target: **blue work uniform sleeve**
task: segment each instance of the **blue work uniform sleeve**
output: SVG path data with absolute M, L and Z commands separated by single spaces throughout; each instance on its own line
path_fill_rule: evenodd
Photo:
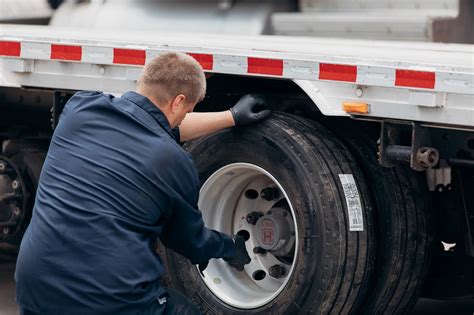
M 177 197 L 171 202 L 172 211 L 172 215 L 168 218 L 160 237 L 161 242 L 168 248 L 186 257 L 194 264 L 206 263 L 210 258 L 219 258 L 232 257 L 235 253 L 234 242 L 231 236 L 205 227 L 203 220 L 202 215 L 195 202 L 190 202 L 184 198 Z
M 160 238 L 161 242 L 167 247 L 176 252 L 188 258 L 193 264 L 197 264 L 206 262 L 212 258 L 229 258 L 235 255 L 234 241 L 231 236 L 205 227 L 201 212 L 198 208 L 197 204 L 199 192 L 199 183 L 197 173 L 194 167 L 185 162 L 181 163 L 180 169 L 168 177 L 168 184 L 173 192 L 168 195 L 169 199 L 169 210 L 165 220 Z M 175 170 L 177 165 L 173 165 Z

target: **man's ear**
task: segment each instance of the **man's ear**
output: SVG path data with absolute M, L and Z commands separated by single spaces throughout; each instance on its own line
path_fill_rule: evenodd
M 179 109 L 180 111 L 182 107 L 185 106 L 186 102 L 186 96 L 182 94 L 178 94 L 173 100 L 171 104 L 171 107 L 172 113 L 176 113 Z

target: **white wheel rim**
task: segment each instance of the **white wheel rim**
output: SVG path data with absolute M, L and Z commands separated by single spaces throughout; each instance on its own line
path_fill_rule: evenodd
M 243 272 L 239 272 L 221 259 L 212 259 L 204 273 L 203 281 L 213 294 L 226 304 L 242 309 L 252 309 L 266 305 L 278 296 L 287 284 L 293 273 L 297 255 L 297 249 L 293 253 L 291 262 L 283 263 L 269 252 L 264 255 L 254 254 L 253 248 L 258 246 L 253 235 L 256 233 L 255 226 L 248 223 L 245 218 L 250 209 L 267 212 L 277 201 L 268 201 L 261 198 L 250 199 L 243 194 L 249 189 L 253 189 L 259 192 L 262 188 L 270 186 L 278 188 L 281 194 L 279 200 L 286 199 L 290 209 L 294 233 L 295 250 L 298 248 L 298 232 L 294 210 L 286 192 L 277 180 L 266 170 L 258 166 L 247 163 L 233 163 L 220 168 L 209 177 L 202 187 L 200 192 L 199 207 L 202 212 L 207 227 L 230 234 L 235 234 L 240 230 L 247 230 L 250 234 L 250 238 L 246 243 L 247 250 L 252 260 L 250 264 L 246 265 Z M 276 264 L 284 266 L 286 271 L 284 276 L 280 278 L 271 277 L 268 273 L 268 268 Z M 258 269 L 267 272 L 264 280 L 255 280 L 253 276 Z

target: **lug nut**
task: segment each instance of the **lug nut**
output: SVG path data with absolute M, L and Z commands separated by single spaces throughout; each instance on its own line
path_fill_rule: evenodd
M 280 278 L 284 276 L 286 271 L 284 266 L 280 265 L 275 265 L 271 267 L 270 267 L 268 271 L 270 276 L 274 278 Z
M 17 189 L 19 187 L 19 183 L 18 180 L 13 180 L 12 183 L 12 187 L 13 189 Z
M 19 216 L 21 212 L 19 207 L 15 207 L 13 211 L 13 212 L 15 216 Z
M 279 195 L 279 193 L 278 189 L 271 187 L 267 187 L 262 190 L 260 194 L 260 197 L 265 200 L 270 201 L 277 199 Z
M 250 213 L 246 216 L 246 219 L 247 223 L 254 225 L 255 225 L 259 218 L 263 216 L 264 215 L 260 212 L 254 211 Z
M 264 248 L 260 247 L 254 247 L 253 252 L 256 254 L 260 254 L 262 255 L 266 254 L 267 251 Z
M 3 234 L 8 234 L 9 232 L 9 228 L 8 227 L 4 227 L 3 230 Z
M 3 172 L 6 168 L 6 164 L 2 162 L 0 162 L 0 172 Z

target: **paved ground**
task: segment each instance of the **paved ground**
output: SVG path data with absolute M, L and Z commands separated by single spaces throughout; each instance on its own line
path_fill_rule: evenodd
M 425 299 L 421 299 L 417 304 L 412 315 L 426 315 L 445 314 L 468 315 L 474 315 L 474 300 L 464 301 L 449 302 Z M 4 263 L 0 262 L 0 315 L 18 315 L 17 307 L 14 301 L 14 283 L 13 279 L 14 267 L 14 263 L 10 262 Z
M 15 288 L 13 279 L 14 267 L 14 263 L 4 263 L 0 265 L 0 315 L 14 315 L 18 314 L 17 307 L 14 301 L 14 296 Z

